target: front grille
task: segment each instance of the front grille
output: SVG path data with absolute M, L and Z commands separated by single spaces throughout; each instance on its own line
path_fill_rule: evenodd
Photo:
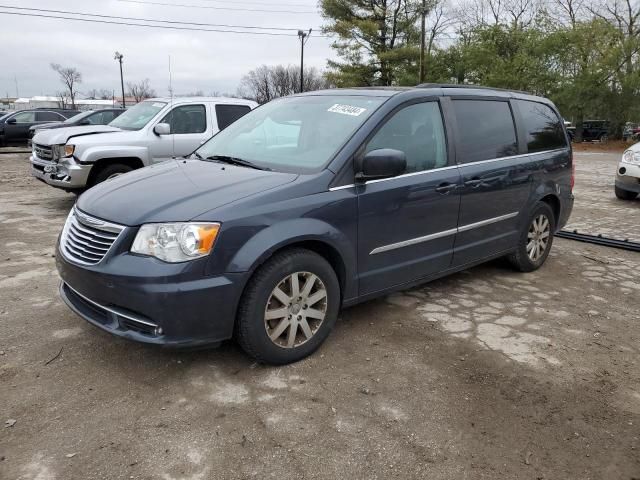
M 124 228 L 124 227 L 92 217 L 78 211 L 74 208 L 70 213 L 65 224 L 61 237 L 60 244 L 63 254 L 69 259 L 75 262 L 87 265 L 94 265 L 99 263 L 105 256 Z
M 54 160 L 53 150 L 51 146 L 47 146 L 39 144 L 33 144 L 33 152 L 36 157 L 45 160 Z

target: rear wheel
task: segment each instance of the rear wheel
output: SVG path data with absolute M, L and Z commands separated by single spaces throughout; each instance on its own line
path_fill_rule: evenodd
M 529 272 L 537 269 L 544 264 L 549 253 L 553 242 L 553 236 L 555 229 L 555 221 L 554 214 L 550 206 L 543 202 L 538 202 L 529 216 L 527 222 L 520 235 L 516 251 L 508 257 L 511 264 L 517 269 L 523 272 Z
M 100 169 L 95 175 L 92 180 L 91 185 L 92 186 L 123 174 L 133 170 L 131 166 L 119 163 L 115 163 L 113 164 L 109 164 L 102 167 Z
M 319 347 L 329 334 L 336 321 L 340 305 L 340 289 L 338 280 L 332 267 L 323 257 L 304 249 L 293 249 L 276 255 L 259 268 L 250 281 L 242 298 L 238 313 L 236 328 L 236 339 L 242 348 L 251 356 L 261 362 L 273 364 L 284 364 L 297 361 L 309 355 Z
M 635 192 L 625 190 L 616 186 L 615 187 L 615 194 L 617 198 L 624 200 L 632 200 L 636 198 L 638 194 Z

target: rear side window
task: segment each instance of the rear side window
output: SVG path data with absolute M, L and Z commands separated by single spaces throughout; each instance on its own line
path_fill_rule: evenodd
M 249 106 L 243 105 L 229 105 L 219 104 L 215 106 L 217 122 L 219 130 L 222 130 L 246 114 L 251 110 Z
M 43 112 L 37 112 L 36 119 L 38 121 L 62 121 L 66 119 L 62 116 L 54 112 L 45 111 Z
M 518 106 L 523 120 L 529 154 L 531 153 L 562 148 L 566 146 L 566 141 L 561 119 L 558 116 L 550 107 L 541 103 L 521 100 L 515 102 Z
M 517 144 L 515 128 L 511 111 L 508 102 L 504 101 L 474 100 L 454 100 L 453 104 L 457 121 L 460 147 L 457 153 L 459 163 L 468 163 L 510 156 L 517 154 Z

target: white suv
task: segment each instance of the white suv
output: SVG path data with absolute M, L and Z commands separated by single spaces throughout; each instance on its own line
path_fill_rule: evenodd
M 31 162 L 33 175 L 49 185 L 69 191 L 80 191 L 110 178 L 135 169 L 173 158 L 188 155 L 216 133 L 257 106 L 255 102 L 242 99 L 228 98 L 190 98 L 157 98 L 144 101 L 130 108 L 108 125 L 79 126 L 38 132 L 33 138 Z
M 637 143 L 624 152 L 621 161 L 618 166 L 615 184 L 615 194 L 619 199 L 632 200 L 636 198 L 640 192 L 640 143 Z

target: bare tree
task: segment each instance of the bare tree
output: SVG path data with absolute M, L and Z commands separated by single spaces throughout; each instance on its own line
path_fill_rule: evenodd
M 67 93 L 63 91 L 60 91 L 56 93 L 58 108 L 64 109 L 66 108 L 68 104 L 67 102 L 68 98 Z
M 156 96 L 155 90 L 150 87 L 148 78 L 147 78 L 137 83 L 127 82 L 128 94 L 133 97 L 137 103 L 148 98 Z
M 82 82 L 82 75 L 76 68 L 70 67 L 64 67 L 59 64 L 51 63 L 51 67 L 59 76 L 61 81 L 65 86 L 67 90 L 69 99 L 70 99 L 72 108 L 75 109 L 75 97 L 77 93 L 76 89 L 76 85 Z
M 265 103 L 275 98 L 290 95 L 299 92 L 300 76 L 299 67 L 293 65 L 283 66 L 284 65 L 270 66 L 263 65 L 251 71 L 242 78 L 238 91 L 240 97 L 252 99 L 260 103 Z M 314 67 L 304 69 L 304 91 L 311 91 L 330 87 L 324 75 L 318 72 Z

